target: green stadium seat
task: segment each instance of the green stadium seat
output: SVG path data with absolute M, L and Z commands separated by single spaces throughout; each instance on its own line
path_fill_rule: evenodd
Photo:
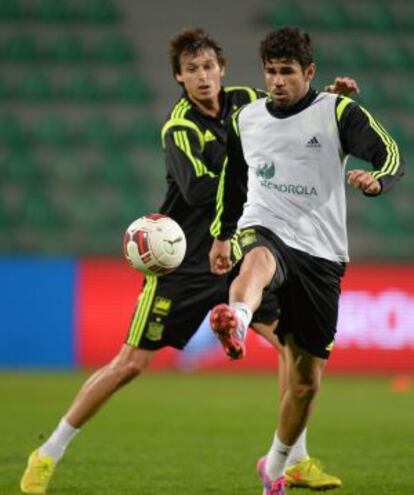
M 118 22 L 120 18 L 119 13 L 114 2 L 107 0 L 89 0 L 85 2 L 81 2 L 77 9 L 77 17 L 79 21 L 88 23 L 99 24 L 112 24 Z
M 366 51 L 363 46 L 354 44 L 350 44 L 341 49 L 337 52 L 336 59 L 336 65 L 342 69 L 346 73 L 354 74 L 359 71 L 368 69 L 370 65 L 370 59 Z
M 385 237 L 392 235 L 397 235 L 403 231 L 405 227 L 402 225 L 393 203 L 389 196 L 383 195 L 381 197 L 370 203 L 369 208 L 364 208 L 362 212 L 362 217 L 366 226 L 374 231 L 383 233 Z
M 138 183 L 134 183 L 131 187 L 123 190 L 118 205 L 115 218 L 116 224 L 125 228 L 135 219 L 149 212 L 150 210 L 148 203 L 147 195 L 143 187 L 139 187 Z
M 62 96 L 66 99 L 73 101 L 86 102 L 95 102 L 105 97 L 96 77 L 90 73 L 76 73 L 66 86 L 62 89 Z
M 30 9 L 32 18 L 37 21 L 47 22 L 52 23 L 57 22 L 59 23 L 68 21 L 73 19 L 73 11 L 70 6 L 68 0 L 36 0 L 38 1 L 31 0 Z
M 141 119 L 137 119 L 132 121 L 129 125 L 127 125 L 124 131 L 124 139 L 130 146 L 136 146 L 161 147 L 161 128 L 160 124 L 152 120 Z
M 67 220 L 78 228 L 90 227 L 94 232 L 106 220 L 99 205 L 98 197 L 98 193 L 89 188 L 86 190 L 80 190 L 73 194 L 70 216 Z
M 371 55 L 372 63 L 377 70 L 402 71 L 407 71 L 411 69 L 411 54 L 406 47 L 395 42 L 389 44 L 383 49 L 376 48 Z
M 370 111 L 376 109 L 382 109 L 390 107 L 391 102 L 387 93 L 379 81 L 371 81 L 365 80 L 360 82 L 361 92 L 357 99 L 359 103 L 365 107 Z
M 27 186 L 31 186 L 42 177 L 41 171 L 36 159 L 32 153 L 25 151 L 18 151 L 10 154 L 3 159 L 1 168 L 4 180 L 27 185 Z
M 344 73 L 352 74 L 363 69 L 366 69 L 369 64 L 369 59 L 364 49 L 359 45 L 350 44 L 339 46 L 332 44 L 327 44 L 319 46 L 315 52 L 315 57 L 319 67 L 323 70 L 332 70 L 341 71 Z
M 268 17 L 269 22 L 271 26 L 276 28 L 281 26 L 296 25 L 305 26 L 309 25 L 309 18 L 307 17 L 300 4 L 295 2 L 289 2 L 289 4 L 287 3 L 282 6 L 274 6 L 269 10 Z
M 37 122 L 36 122 L 31 131 L 31 139 L 38 144 L 49 146 L 58 146 L 67 145 L 70 139 L 70 132 L 66 121 L 58 114 L 51 115 L 47 115 Z
M 331 31 L 348 29 L 351 22 L 348 12 L 345 6 L 341 4 L 333 2 L 319 2 L 312 6 L 312 27 Z
M 49 173 L 48 178 L 56 187 L 60 186 L 67 190 L 75 188 L 75 190 L 85 185 L 90 177 L 89 162 L 87 163 L 85 158 L 82 155 L 78 146 L 74 146 L 70 142 L 55 148 L 54 154 L 49 160 Z
M 7 207 L 0 198 L 0 232 L 4 232 L 9 229 L 12 225 L 12 217 Z M 4 248 L 2 245 L 2 250 L 4 253 Z
M 399 124 L 393 124 L 386 129 L 397 143 L 400 148 L 405 149 L 411 147 L 411 137 L 405 127 Z
M 34 72 L 26 75 L 13 91 L 13 93 L 17 98 L 31 102 L 38 102 L 51 100 L 53 96 L 53 91 L 49 78 L 43 73 Z
M 24 18 L 24 13 L 21 2 L 17 0 L 0 0 L 0 19 L 8 21 L 18 21 Z
M 396 16 L 394 16 L 394 21 L 397 27 L 397 30 L 400 31 L 414 32 L 414 10 L 413 8 L 408 15 L 404 12 L 400 15 Z
M 97 45 L 94 51 L 94 59 L 99 62 L 104 63 L 128 63 L 134 61 L 135 57 L 133 46 L 125 38 L 118 36 L 110 36 L 112 37 L 105 38 Z
M 54 40 L 47 49 L 45 53 L 45 58 L 49 59 L 54 62 L 66 63 L 77 62 L 82 62 L 86 57 L 85 49 L 82 42 L 81 38 L 71 35 L 66 35 Z
M 19 121 L 18 117 L 12 114 L 2 114 L 0 117 L 0 144 L 7 147 L 14 148 L 19 148 L 26 143 L 26 139 L 25 133 L 20 120 Z
M 5 82 L 4 80 L 0 79 L 0 102 L 2 102 L 8 100 L 9 96 L 9 91 L 8 86 Z
M 378 2 L 376 3 L 371 3 L 358 5 L 360 6 L 352 11 L 354 15 L 353 20 L 353 27 L 378 33 L 391 31 L 396 28 L 392 12 L 386 4 Z
M 120 77 L 112 86 L 109 90 L 109 96 L 113 99 L 119 101 L 131 103 L 147 103 L 153 100 L 153 92 L 147 83 L 142 79 L 132 74 L 127 74 Z
M 54 207 L 47 193 L 41 189 L 28 188 L 25 196 L 22 201 L 19 214 L 19 223 L 33 229 L 37 229 L 54 230 L 62 224 L 62 219 Z
M 414 112 L 414 92 L 413 94 L 411 87 L 409 90 L 408 88 L 403 92 L 401 94 L 401 104 L 407 111 Z
M 121 188 L 128 187 L 129 184 L 134 183 L 135 178 L 132 169 L 132 165 L 130 160 L 124 153 L 113 153 L 113 152 L 104 156 L 98 160 L 98 166 L 96 171 L 98 176 L 104 183 Z
M 81 127 L 81 137 L 87 144 L 99 147 L 107 147 L 111 148 L 120 145 L 118 138 L 118 132 L 116 127 L 112 121 L 106 117 L 102 116 L 94 116 L 84 121 Z
M 9 61 L 18 62 L 35 62 L 38 57 L 38 50 L 36 44 L 36 40 L 32 36 L 24 35 L 16 35 L 4 40 L 1 52 L 2 59 Z

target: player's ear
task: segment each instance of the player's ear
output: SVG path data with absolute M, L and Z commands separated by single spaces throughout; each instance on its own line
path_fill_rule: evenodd
M 180 73 L 176 73 L 175 76 L 176 81 L 179 83 L 183 83 L 183 79 L 181 74 Z
M 311 82 L 314 77 L 316 73 L 316 65 L 313 63 L 311 63 L 305 70 L 305 78 L 307 82 Z
M 223 64 L 221 67 L 220 74 L 222 78 L 225 74 L 226 70 L 225 71 L 225 67 Z

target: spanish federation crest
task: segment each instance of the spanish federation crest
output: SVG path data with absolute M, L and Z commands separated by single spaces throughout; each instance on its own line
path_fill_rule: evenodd
M 256 173 L 257 177 L 268 180 L 274 177 L 275 173 L 275 166 L 273 162 L 264 162 L 257 165 Z
M 146 338 L 149 340 L 153 341 L 157 341 L 161 340 L 164 329 L 164 325 L 162 323 L 156 322 L 149 322 L 148 327 L 148 329 L 146 333 Z

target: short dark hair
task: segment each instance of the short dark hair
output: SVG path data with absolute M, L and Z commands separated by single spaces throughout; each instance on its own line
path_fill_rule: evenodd
M 261 43 L 260 48 L 260 53 L 263 64 L 272 59 L 285 59 L 298 61 L 302 68 L 305 69 L 314 61 L 312 43 L 310 35 L 296 27 L 284 27 L 277 30 L 270 32 Z
M 218 62 L 221 67 L 225 67 L 225 59 L 222 47 L 201 28 L 190 28 L 182 31 L 172 38 L 169 45 L 169 53 L 173 74 L 174 75 L 181 73 L 180 61 L 180 57 L 183 53 L 196 54 L 202 50 L 209 49 L 213 50 L 217 57 Z

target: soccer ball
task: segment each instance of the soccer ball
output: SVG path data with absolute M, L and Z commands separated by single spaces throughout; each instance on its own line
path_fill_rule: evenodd
M 123 246 L 123 254 L 133 268 L 145 274 L 151 274 L 160 276 L 170 273 L 180 265 L 184 258 L 186 251 L 186 238 L 184 233 L 179 224 L 166 215 L 158 214 L 148 214 L 134 221 L 127 229 L 124 235 Z

